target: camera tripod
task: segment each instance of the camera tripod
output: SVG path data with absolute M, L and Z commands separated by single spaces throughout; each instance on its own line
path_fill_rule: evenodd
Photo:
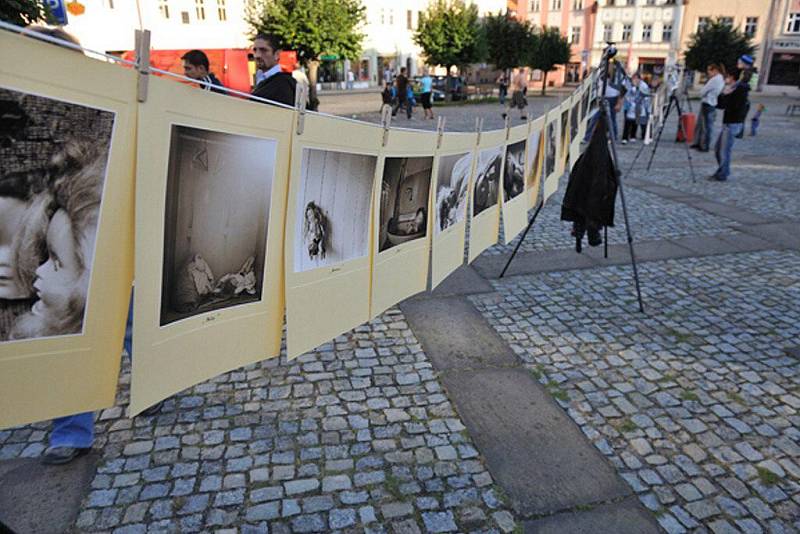
M 678 122 L 680 131 L 683 138 L 689 164 L 692 182 L 696 182 L 696 177 L 693 166 L 693 161 L 689 144 L 689 139 L 683 123 L 680 119 L 683 115 L 680 102 L 673 89 L 672 90 L 665 110 L 662 115 L 661 123 L 656 137 L 647 167 L 647 171 L 651 170 L 652 163 L 666 124 L 673 106 L 674 106 L 678 113 Z M 639 155 L 639 153 L 634 160 L 634 165 Z

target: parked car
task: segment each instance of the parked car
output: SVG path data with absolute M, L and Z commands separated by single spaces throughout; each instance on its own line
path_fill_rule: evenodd
M 447 77 L 443 76 L 436 76 L 433 80 L 433 87 L 445 93 L 449 93 L 451 97 L 451 100 L 457 101 L 458 100 L 466 100 L 467 96 L 466 89 L 466 85 L 460 76 L 451 76 L 449 79 L 449 85 Z
M 412 79 L 412 83 L 413 93 L 415 98 L 417 102 L 421 102 L 420 98 L 421 92 L 421 76 L 417 76 Z M 432 94 L 432 101 L 434 102 L 445 101 L 445 93 L 440 89 L 436 87 L 435 77 L 434 79 Z

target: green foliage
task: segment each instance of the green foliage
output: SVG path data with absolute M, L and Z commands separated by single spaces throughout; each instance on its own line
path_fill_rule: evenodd
M 486 39 L 482 25 L 479 20 L 477 6 L 473 4 L 466 6 L 463 0 L 433 0 L 429 5 L 428 9 L 420 14 L 418 27 L 414 35 L 414 42 L 422 48 L 428 65 L 443 65 L 449 70 L 453 66 L 461 66 L 482 61 L 486 51 Z
M 729 69 L 735 67 L 738 58 L 744 54 L 752 55 L 756 51 L 756 46 L 752 44 L 751 39 L 738 29 L 734 28 L 718 19 L 713 19 L 706 25 L 690 36 L 690 40 L 684 56 L 687 68 L 699 71 L 705 71 L 707 66 L 712 63 L 720 63 Z
M 55 21 L 48 7 L 42 2 L 38 0 L 0 0 L 0 20 L 22 27 L 35 23 L 54 23 Z
M 283 49 L 297 51 L 298 61 L 304 65 L 317 60 L 321 54 L 329 54 L 353 60 L 359 59 L 364 35 L 358 30 L 365 17 L 365 9 L 360 0 L 254 0 L 247 5 L 246 20 L 254 34 L 262 32 L 274 35 L 279 40 Z
M 566 65 L 570 60 L 572 55 L 571 46 L 567 38 L 562 35 L 557 27 L 545 27 L 537 31 L 532 32 L 530 37 L 531 41 L 529 48 L 528 66 L 543 71 L 544 75 L 542 87 L 542 94 L 545 94 L 547 82 L 547 75 L 550 71 L 555 70 L 557 65 Z
M 524 65 L 531 52 L 530 48 L 535 42 L 535 38 L 531 35 L 532 29 L 528 23 L 520 21 L 508 13 L 504 14 L 490 15 L 484 19 L 483 24 L 486 37 L 487 49 L 487 60 L 497 68 L 504 71 Z

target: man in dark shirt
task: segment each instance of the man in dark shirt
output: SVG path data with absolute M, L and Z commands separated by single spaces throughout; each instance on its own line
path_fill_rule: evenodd
M 395 116 L 399 108 L 405 106 L 406 110 L 407 118 L 411 119 L 412 108 L 407 96 L 408 84 L 408 79 L 406 75 L 406 68 L 404 67 L 400 69 L 400 73 L 396 78 L 395 83 L 397 91 L 397 96 L 394 107 L 392 111 L 392 115 Z
M 191 50 L 182 56 L 184 72 L 185 76 L 192 79 L 209 84 L 199 86 L 204 90 L 222 94 L 226 94 L 223 84 L 220 81 L 214 74 L 210 72 L 208 56 L 201 50 Z
M 295 106 L 295 97 L 296 81 L 291 74 L 282 71 L 279 62 L 280 47 L 279 42 L 274 36 L 260 33 L 254 39 L 253 51 L 256 67 L 264 73 L 264 77 L 252 91 L 253 95 L 269 100 L 291 106 Z
M 732 149 L 736 135 L 743 131 L 747 105 L 748 91 L 743 81 L 738 81 L 739 72 L 735 69 L 725 75 L 726 86 L 718 97 L 717 108 L 724 109 L 723 126 L 715 147 L 715 153 L 719 166 L 716 172 L 707 179 L 714 181 L 726 181 L 730 174 L 730 165 Z

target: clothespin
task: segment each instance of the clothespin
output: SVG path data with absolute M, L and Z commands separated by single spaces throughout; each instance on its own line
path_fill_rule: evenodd
M 506 140 L 508 140 L 510 136 L 510 131 L 511 123 L 510 114 L 507 114 L 504 120 L 505 120 L 505 127 L 504 125 L 506 132 Z
M 137 100 L 142 103 L 147 100 L 149 76 L 150 72 L 150 30 L 135 30 L 135 44 L 138 75 L 137 94 Z
M 437 121 L 437 143 L 436 147 L 438 150 L 441 146 L 446 120 L 446 118 L 442 116 L 438 116 Z
M 383 136 L 382 145 L 383 147 L 387 146 L 392 114 L 392 108 L 389 104 L 384 104 L 381 109 L 381 124 L 383 128 Z
M 308 87 L 306 84 L 300 84 L 297 89 L 295 95 L 295 107 L 298 111 L 298 115 L 296 131 L 296 135 L 301 135 L 304 130 L 304 122 L 306 110 L 306 106 Z
M 481 137 L 483 124 L 483 118 L 481 117 L 476 117 L 476 127 L 475 125 L 476 131 L 476 145 L 480 144 Z

